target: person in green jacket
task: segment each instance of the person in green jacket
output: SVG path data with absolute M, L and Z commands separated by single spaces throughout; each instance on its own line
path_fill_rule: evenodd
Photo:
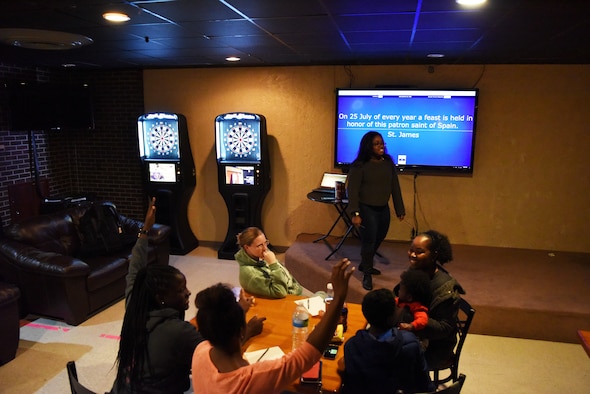
M 302 287 L 294 277 L 289 272 L 277 259 L 275 254 L 268 248 L 269 242 L 266 238 L 265 234 L 257 227 L 249 227 L 237 235 L 237 243 L 240 249 L 234 256 L 240 266 L 239 273 L 239 281 L 242 288 L 249 294 L 269 298 L 284 298 L 287 294 L 301 295 L 303 291 Z

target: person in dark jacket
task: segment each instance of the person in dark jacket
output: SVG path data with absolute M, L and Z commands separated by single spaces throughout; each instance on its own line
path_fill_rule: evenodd
M 429 392 L 434 390 L 434 386 L 429 376 L 424 357 L 419 341 L 412 332 L 396 329 L 395 324 L 396 303 L 392 291 L 385 289 L 377 289 L 366 294 L 362 302 L 362 311 L 369 325 L 367 329 L 360 330 L 344 344 L 344 356 L 340 362 L 339 368 L 342 379 L 341 393 L 394 394 L 401 390 L 408 393 L 419 392 Z
M 116 362 L 117 374 L 112 393 L 183 393 L 190 389 L 190 380 L 192 356 L 195 349 L 204 339 L 192 324 L 184 320 L 185 311 L 188 309 L 191 292 L 187 289 L 185 276 L 176 267 L 165 265 L 147 264 L 148 246 L 148 233 L 155 222 L 155 198 L 151 198 L 143 227 L 133 248 L 126 280 L 125 300 L 126 308 L 120 338 L 120 344 Z M 248 322 L 247 337 L 261 333 L 263 320 L 255 317 Z
M 427 364 L 430 369 L 435 369 L 447 364 L 457 341 L 457 329 L 458 301 L 465 292 L 462 287 L 442 266 L 453 260 L 452 247 L 447 236 L 435 230 L 430 230 L 418 235 L 414 238 L 408 251 L 408 256 L 410 263 L 410 269 L 420 270 L 428 274 L 430 278 L 430 288 L 432 296 L 428 309 L 429 320 L 425 328 L 414 332 L 419 338 L 428 340 L 428 347 L 425 353 Z M 396 295 L 399 291 L 399 284 L 393 289 Z
M 392 158 L 387 152 L 382 135 L 374 131 L 369 131 L 361 139 L 357 156 L 350 167 L 347 179 L 348 185 L 347 191 L 349 203 L 347 208 L 350 213 L 352 224 L 359 230 L 361 239 L 361 261 L 358 270 L 364 273 L 362 284 L 364 289 L 372 290 L 372 275 L 379 275 L 380 271 L 374 267 L 374 257 L 380 245 L 385 238 L 389 229 L 391 216 L 389 204 L 389 200 L 392 199 L 396 217 L 402 222 L 405 217 L 405 209 L 395 163 Z
M 112 393 L 182 393 L 190 388 L 190 370 L 193 351 L 203 339 L 199 332 L 189 323 L 184 320 L 184 312 L 188 309 L 190 293 L 186 286 L 186 278 L 177 268 L 167 265 L 147 265 L 148 241 L 147 234 L 155 222 L 155 198 L 152 198 L 144 221 L 144 225 L 133 248 L 126 283 L 125 297 L 126 309 L 121 332 L 119 349 L 117 359 L 117 376 Z

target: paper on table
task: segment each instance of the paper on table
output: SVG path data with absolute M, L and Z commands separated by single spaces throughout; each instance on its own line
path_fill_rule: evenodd
M 323 298 L 319 296 L 315 296 L 309 298 L 295 301 L 296 304 L 302 305 L 309 311 L 312 316 L 315 316 L 319 315 L 320 311 L 325 312 L 325 303 Z
M 260 361 L 269 360 L 280 358 L 285 354 L 280 347 L 276 346 L 268 348 L 249 352 L 245 352 L 243 355 L 246 360 L 251 364 L 253 364 Z

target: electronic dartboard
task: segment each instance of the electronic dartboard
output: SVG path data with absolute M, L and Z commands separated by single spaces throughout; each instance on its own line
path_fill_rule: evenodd
M 247 227 L 254 226 L 261 228 L 261 213 L 263 201 L 270 188 L 270 160 L 268 150 L 265 116 L 249 113 L 228 113 L 217 116 L 215 120 L 216 152 L 218 168 L 218 178 L 219 190 L 225 201 L 228 209 L 229 221 L 228 231 L 225 240 L 218 253 L 218 257 L 224 259 L 233 259 L 238 249 L 235 241 L 236 235 Z
M 261 160 L 260 141 L 260 117 L 252 115 L 252 119 L 223 119 L 217 118 L 217 136 L 219 142 L 218 151 L 218 160 L 229 161 L 239 161 L 258 162 Z M 246 116 L 244 113 L 240 115 Z
M 179 158 L 178 149 L 178 134 L 171 122 L 164 120 L 155 123 L 150 126 L 148 145 L 150 149 L 150 156 L 165 158 Z
M 182 114 L 166 113 L 149 113 L 138 117 L 138 134 L 139 148 L 147 194 L 156 197 L 156 222 L 168 225 L 173 229 L 170 242 L 171 254 L 185 254 L 198 246 L 198 241 L 189 226 L 187 215 L 188 203 L 196 185 L 196 173 L 192 153 L 189 142 L 186 118 Z
M 229 155 L 233 156 L 234 158 L 245 159 L 252 157 L 260 160 L 259 150 L 257 153 L 258 139 L 258 133 L 253 131 L 252 128 L 242 122 L 238 122 L 230 127 L 225 136 L 226 139 L 225 144 Z

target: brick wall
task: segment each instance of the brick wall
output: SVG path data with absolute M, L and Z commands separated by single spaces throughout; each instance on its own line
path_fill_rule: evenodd
M 143 76 L 141 70 L 81 71 L 43 70 L 0 65 L 0 81 L 3 88 L 0 94 L 0 223 L 4 226 L 10 223 L 10 209 L 8 195 L 8 185 L 34 181 L 35 160 L 31 147 L 31 132 L 9 131 L 9 124 L 7 84 L 16 81 L 86 82 L 91 86 L 94 110 L 95 129 L 90 131 L 35 131 L 33 136 L 37 146 L 37 160 L 40 178 L 48 179 L 50 187 L 50 197 L 89 195 L 114 202 L 122 214 L 140 219 L 144 216 L 146 200 L 142 181 L 137 139 L 137 119 L 143 112 Z

